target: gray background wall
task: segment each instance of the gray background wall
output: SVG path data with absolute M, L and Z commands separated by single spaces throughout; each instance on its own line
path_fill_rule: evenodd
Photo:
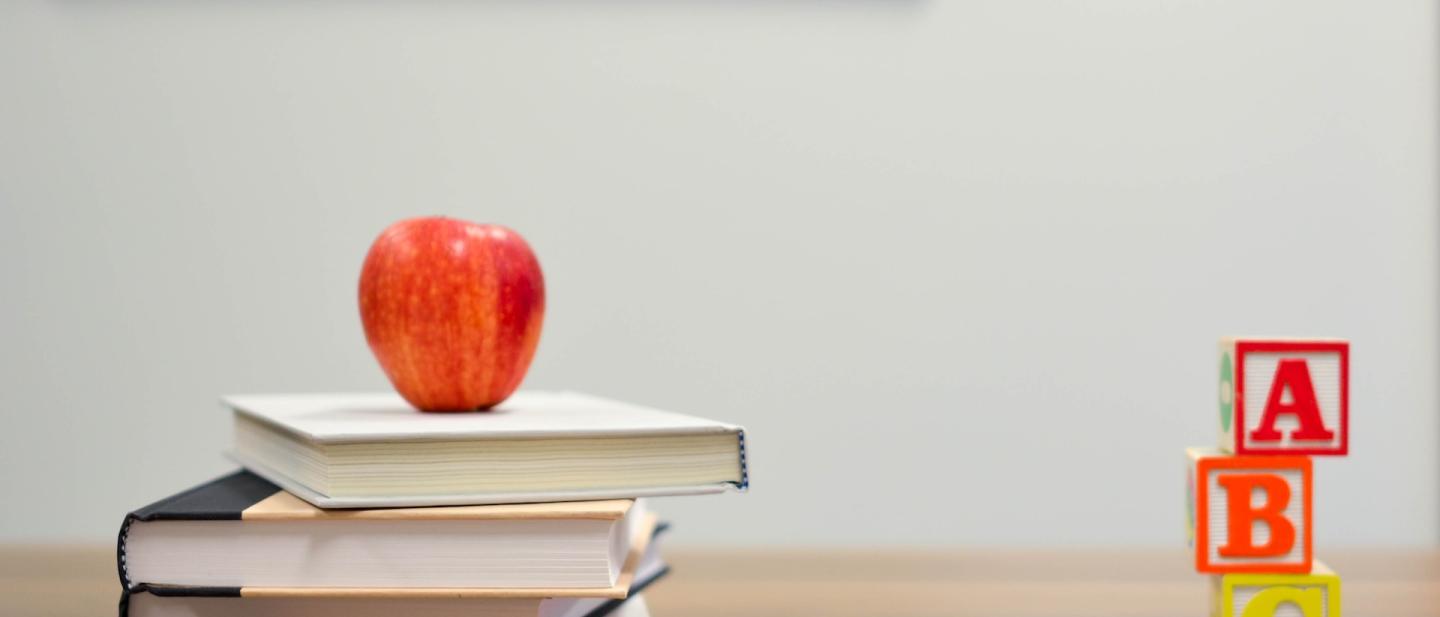
M 0 496 L 0 541 L 109 541 L 124 511 L 229 469 L 219 393 L 386 388 L 359 330 L 353 293 L 361 258 L 375 234 L 398 217 L 434 213 L 505 223 L 525 233 L 541 255 L 553 301 L 529 387 L 577 389 L 746 423 L 754 434 L 754 492 L 662 503 L 684 544 L 1177 545 L 1181 541 L 1182 447 L 1214 440 L 1214 339 L 1224 333 L 1346 335 L 1354 341 L 1353 456 L 1318 463 L 1317 530 L 1323 544 L 1434 545 L 1440 537 L 1440 422 L 1437 418 L 1436 13 L 1433 2 L 721 0 L 205 2 L 91 2 L 75 0 L 0 4 Z

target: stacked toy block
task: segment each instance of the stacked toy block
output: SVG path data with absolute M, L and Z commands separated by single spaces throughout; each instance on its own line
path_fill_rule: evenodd
M 1197 572 L 1212 575 L 1212 617 L 1341 617 L 1340 578 L 1313 556 L 1313 456 L 1348 454 L 1348 342 L 1343 340 L 1225 338 L 1220 343 L 1219 394 L 1220 448 L 1190 448 L 1188 482 L 1189 531 Z

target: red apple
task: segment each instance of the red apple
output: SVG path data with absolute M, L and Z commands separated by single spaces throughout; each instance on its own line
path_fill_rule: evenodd
M 537 347 L 544 315 L 544 282 L 539 263 L 526 241 L 510 228 L 440 217 L 425 217 L 400 221 L 387 228 L 372 245 L 363 265 L 359 283 L 360 312 L 369 346 L 396 390 L 413 405 L 423 411 L 464 411 L 491 408 L 512 394 L 521 383 Z

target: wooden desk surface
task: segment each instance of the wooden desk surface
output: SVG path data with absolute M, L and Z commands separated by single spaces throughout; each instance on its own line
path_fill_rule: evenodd
M 1012 616 L 1199 617 L 1207 614 L 1207 580 L 1189 570 L 1186 551 L 1023 551 L 987 549 L 940 551 L 851 550 L 673 551 L 667 556 L 675 571 L 646 594 L 653 615 L 666 617 L 830 615 L 834 616 Z M 118 590 L 111 547 L 0 547 L 0 616 L 113 616 Z M 1351 617 L 1432 617 L 1440 613 L 1440 551 L 1325 550 L 1325 562 L 1342 575 L 1344 612 Z

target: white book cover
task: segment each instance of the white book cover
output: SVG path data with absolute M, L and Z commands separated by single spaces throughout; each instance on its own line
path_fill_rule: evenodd
M 489 411 L 420 413 L 395 393 L 371 393 L 240 395 L 223 397 L 222 402 L 235 411 L 275 425 L 319 443 L 551 437 L 572 436 L 632 436 L 666 434 L 686 434 L 742 431 L 739 426 L 572 392 L 520 391 Z
M 491 410 L 454 413 L 420 413 L 395 393 L 346 393 L 225 396 L 221 402 L 235 414 L 236 435 L 231 457 L 247 468 L 317 506 L 329 508 L 388 507 L 587 500 L 697 494 L 749 488 L 744 427 L 573 392 L 520 391 Z M 619 442 L 628 450 L 614 450 Z

